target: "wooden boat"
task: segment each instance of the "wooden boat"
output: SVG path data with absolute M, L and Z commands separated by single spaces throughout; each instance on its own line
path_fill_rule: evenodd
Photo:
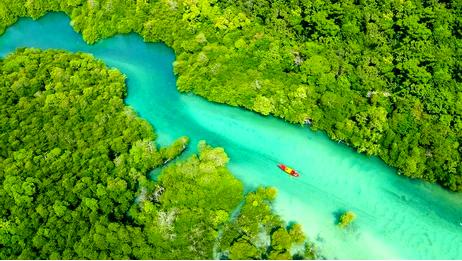
M 294 177 L 299 177 L 300 175 L 297 171 L 283 164 L 278 164 L 277 166 L 282 170 L 288 174 Z

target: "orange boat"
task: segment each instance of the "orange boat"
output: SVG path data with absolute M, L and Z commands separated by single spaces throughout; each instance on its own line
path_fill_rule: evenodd
M 297 171 L 283 164 L 278 164 L 277 166 L 282 170 L 288 174 L 294 177 L 299 177 L 300 175 Z

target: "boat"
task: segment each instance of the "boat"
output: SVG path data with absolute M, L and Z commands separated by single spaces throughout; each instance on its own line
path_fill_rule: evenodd
M 294 177 L 299 177 L 300 175 L 297 171 L 292 168 L 289 167 L 283 164 L 278 164 L 277 166 L 282 170 L 288 174 Z

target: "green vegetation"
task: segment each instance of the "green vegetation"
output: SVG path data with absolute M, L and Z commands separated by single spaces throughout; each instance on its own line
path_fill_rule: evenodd
M 338 222 L 338 226 L 342 228 L 346 228 L 347 227 L 356 219 L 356 215 L 351 211 L 345 211 L 340 217 Z
M 161 158 L 153 141 L 154 137 L 153 130 L 148 123 L 137 118 L 134 112 L 122 103 L 125 92 L 124 76 L 116 70 L 107 68 L 87 54 L 71 54 L 55 51 L 41 52 L 35 49 L 26 49 L 9 56 L 1 62 L 0 75 L 1 124 L 0 147 L 0 212 L 3 219 L 0 231 L 0 259 L 7 259 L 89 259 L 121 258 L 140 257 L 144 249 L 151 248 L 143 234 L 143 227 L 130 225 L 126 214 L 133 202 L 139 184 L 147 182 L 145 172 L 161 164 Z
M 135 224 L 143 226 L 147 239 L 152 245 L 152 253 L 139 258 L 146 259 L 190 259 L 205 259 L 213 257 L 213 249 L 218 233 L 218 228 L 229 220 L 230 212 L 243 200 L 243 185 L 226 169 L 227 157 L 222 148 L 212 148 L 201 141 L 199 145 L 199 156 L 193 156 L 187 160 L 168 167 L 162 171 L 157 184 L 152 183 L 143 189 L 139 199 L 139 204 L 133 206 L 130 211 L 130 216 Z
M 452 190 L 462 190 L 462 118 L 462 2 L 454 0 L 442 1 L 393 0 L 377 1 L 332 0 L 328 1 L 302 0 L 249 1 L 241 0 L 175 0 L 139 1 L 105 0 L 29 1 L 5 0 L 0 3 L 0 32 L 23 16 L 39 17 L 49 11 L 64 11 L 72 18 L 72 25 L 90 43 L 117 33 L 138 32 L 147 42 L 163 41 L 174 49 L 177 55 L 175 70 L 178 75 L 177 86 L 182 91 L 190 91 L 214 101 L 247 108 L 266 115 L 271 114 L 294 123 L 311 122 L 311 128 L 324 130 L 333 139 L 342 141 L 369 155 L 377 155 L 406 176 L 436 182 Z
M 248 195 L 246 199 L 264 206 L 261 210 L 244 205 L 237 222 L 230 220 L 230 215 L 244 199 L 243 186 L 225 167 L 229 159 L 222 148 L 212 148 L 203 142 L 199 144 L 199 155 L 163 169 L 156 183 L 147 179 L 147 172 L 174 158 L 183 150 L 189 140 L 183 136 L 170 147 L 158 149 L 154 142 L 153 130 L 147 122 L 138 118 L 134 112 L 123 104 L 125 92 L 124 76 L 115 69 L 109 69 L 88 54 L 72 54 L 61 51 L 40 51 L 36 49 L 21 49 L 0 62 L 0 185 L 0 259 L 211 259 L 220 234 L 224 238 L 233 238 L 236 233 L 257 226 L 278 228 L 269 247 L 276 249 L 269 258 L 282 254 L 286 257 L 292 242 L 305 241 L 298 224 L 286 231 L 281 220 L 271 212 L 269 198 L 262 189 Z M 242 215 L 247 212 L 266 219 L 247 218 Z M 255 224 L 239 224 L 241 219 Z M 299 253 L 297 257 L 303 258 L 305 253 Z M 252 245 L 253 238 L 246 242 Z M 221 232 L 223 227 L 231 228 Z

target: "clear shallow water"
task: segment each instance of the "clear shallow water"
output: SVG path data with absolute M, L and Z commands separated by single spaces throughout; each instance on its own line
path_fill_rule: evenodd
M 206 139 L 211 145 L 224 147 L 231 159 L 229 166 L 233 173 L 250 189 L 260 185 L 276 187 L 280 191 L 274 208 L 285 220 L 300 222 L 312 240 L 319 246 L 321 252 L 326 258 L 375 259 L 405 258 L 410 259 L 462 259 L 462 201 L 462 194 L 450 193 L 434 185 L 401 177 L 377 159 L 358 154 L 345 146 L 329 140 L 325 135 L 292 125 L 271 117 L 264 117 L 251 112 L 223 105 L 214 104 L 194 95 L 180 95 L 175 88 L 175 78 L 172 72 L 172 63 L 175 59 L 173 51 L 164 45 L 143 43 L 142 38 L 133 34 L 119 35 L 91 46 L 84 43 L 80 35 L 74 32 L 69 25 L 69 20 L 64 14 L 50 14 L 39 20 L 22 19 L 0 37 L 0 56 L 4 56 L 20 47 L 54 48 L 92 53 L 96 57 L 127 75 L 128 95 L 125 101 L 154 126 L 159 137 L 156 141 L 165 146 L 182 135 L 190 136 L 193 151 L 199 139 Z M 353 210 L 357 215 L 357 219 L 352 227 L 344 231 L 335 226 L 336 214 L 342 210 Z M 303 175 L 295 180 L 285 175 L 274 166 L 279 162 L 283 162 L 298 169 Z

